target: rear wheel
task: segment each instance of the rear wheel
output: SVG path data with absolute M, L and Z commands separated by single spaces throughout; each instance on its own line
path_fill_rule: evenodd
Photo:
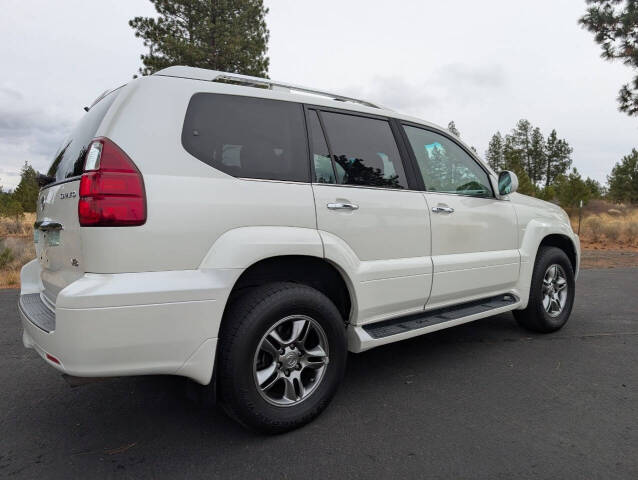
M 334 304 L 320 292 L 308 286 L 291 283 L 276 283 L 258 287 L 241 296 L 229 307 L 220 339 L 218 364 L 219 386 L 222 403 L 228 414 L 249 428 L 269 433 L 278 433 L 299 427 L 316 417 L 328 404 L 334 395 L 343 376 L 347 355 L 344 322 Z
M 527 308 L 523 310 L 517 310 L 513 312 L 518 323 L 525 328 L 535 332 L 548 333 L 558 330 L 564 326 L 568 319 L 572 309 L 575 292 L 574 274 L 571 262 L 563 250 L 555 247 L 542 247 L 538 252 L 531 283 L 529 300 Z

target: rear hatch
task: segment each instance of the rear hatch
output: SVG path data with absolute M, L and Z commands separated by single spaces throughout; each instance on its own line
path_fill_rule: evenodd
M 83 252 L 78 215 L 79 187 L 87 150 L 108 110 L 117 96 L 119 89 L 100 98 L 82 118 L 59 148 L 47 173 L 50 177 L 54 177 L 55 181 L 41 189 L 38 198 L 34 236 L 37 257 L 42 267 L 43 300 L 54 308 L 58 293 L 64 288 L 84 274 Z

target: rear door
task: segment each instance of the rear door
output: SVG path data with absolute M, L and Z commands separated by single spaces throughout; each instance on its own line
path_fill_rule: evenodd
M 513 287 L 518 279 L 520 258 L 517 239 L 517 218 L 511 202 L 495 198 L 487 172 L 451 137 L 435 131 L 406 124 L 404 130 L 426 189 L 425 196 L 431 214 L 433 277 L 432 291 L 429 301 L 430 305 L 456 303 L 475 298 L 503 292 Z
M 55 155 L 47 174 L 55 178 L 55 182 L 44 187 L 39 193 L 36 214 L 35 244 L 37 257 L 42 267 L 41 279 L 44 288 L 43 293 L 44 299 L 50 306 L 54 306 L 59 292 L 65 287 L 84 274 L 81 242 L 78 217 L 79 184 L 84 165 L 86 151 L 102 121 L 117 95 L 116 91 L 107 95 L 90 108 L 63 143 Z
M 359 318 L 354 320 L 358 323 L 366 323 L 390 316 L 422 310 L 429 294 L 431 281 L 430 237 L 428 213 L 422 193 L 412 189 L 395 138 L 395 131 L 387 119 L 343 112 L 308 108 L 307 113 L 314 180 L 313 187 L 316 204 L 317 224 L 324 243 L 326 257 L 351 269 L 350 275 L 356 283 Z

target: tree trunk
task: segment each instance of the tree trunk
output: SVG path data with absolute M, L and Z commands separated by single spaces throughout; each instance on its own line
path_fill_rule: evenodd
M 211 5 L 210 18 L 211 22 L 210 39 L 210 53 L 211 57 L 210 60 L 212 64 L 213 69 L 217 71 L 217 56 L 215 51 L 216 43 L 215 35 L 216 15 L 216 2 L 219 0 L 211 0 Z

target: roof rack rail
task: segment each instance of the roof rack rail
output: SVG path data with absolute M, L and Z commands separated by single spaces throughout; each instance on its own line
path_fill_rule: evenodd
M 290 92 L 298 92 L 326 97 L 336 101 L 357 103 L 364 106 L 381 109 L 386 108 L 379 105 L 364 100 L 323 91 L 287 83 L 275 81 L 269 79 L 229 73 L 220 73 L 211 80 L 219 82 L 227 82 L 247 86 L 266 88 L 272 90 L 284 90 Z

